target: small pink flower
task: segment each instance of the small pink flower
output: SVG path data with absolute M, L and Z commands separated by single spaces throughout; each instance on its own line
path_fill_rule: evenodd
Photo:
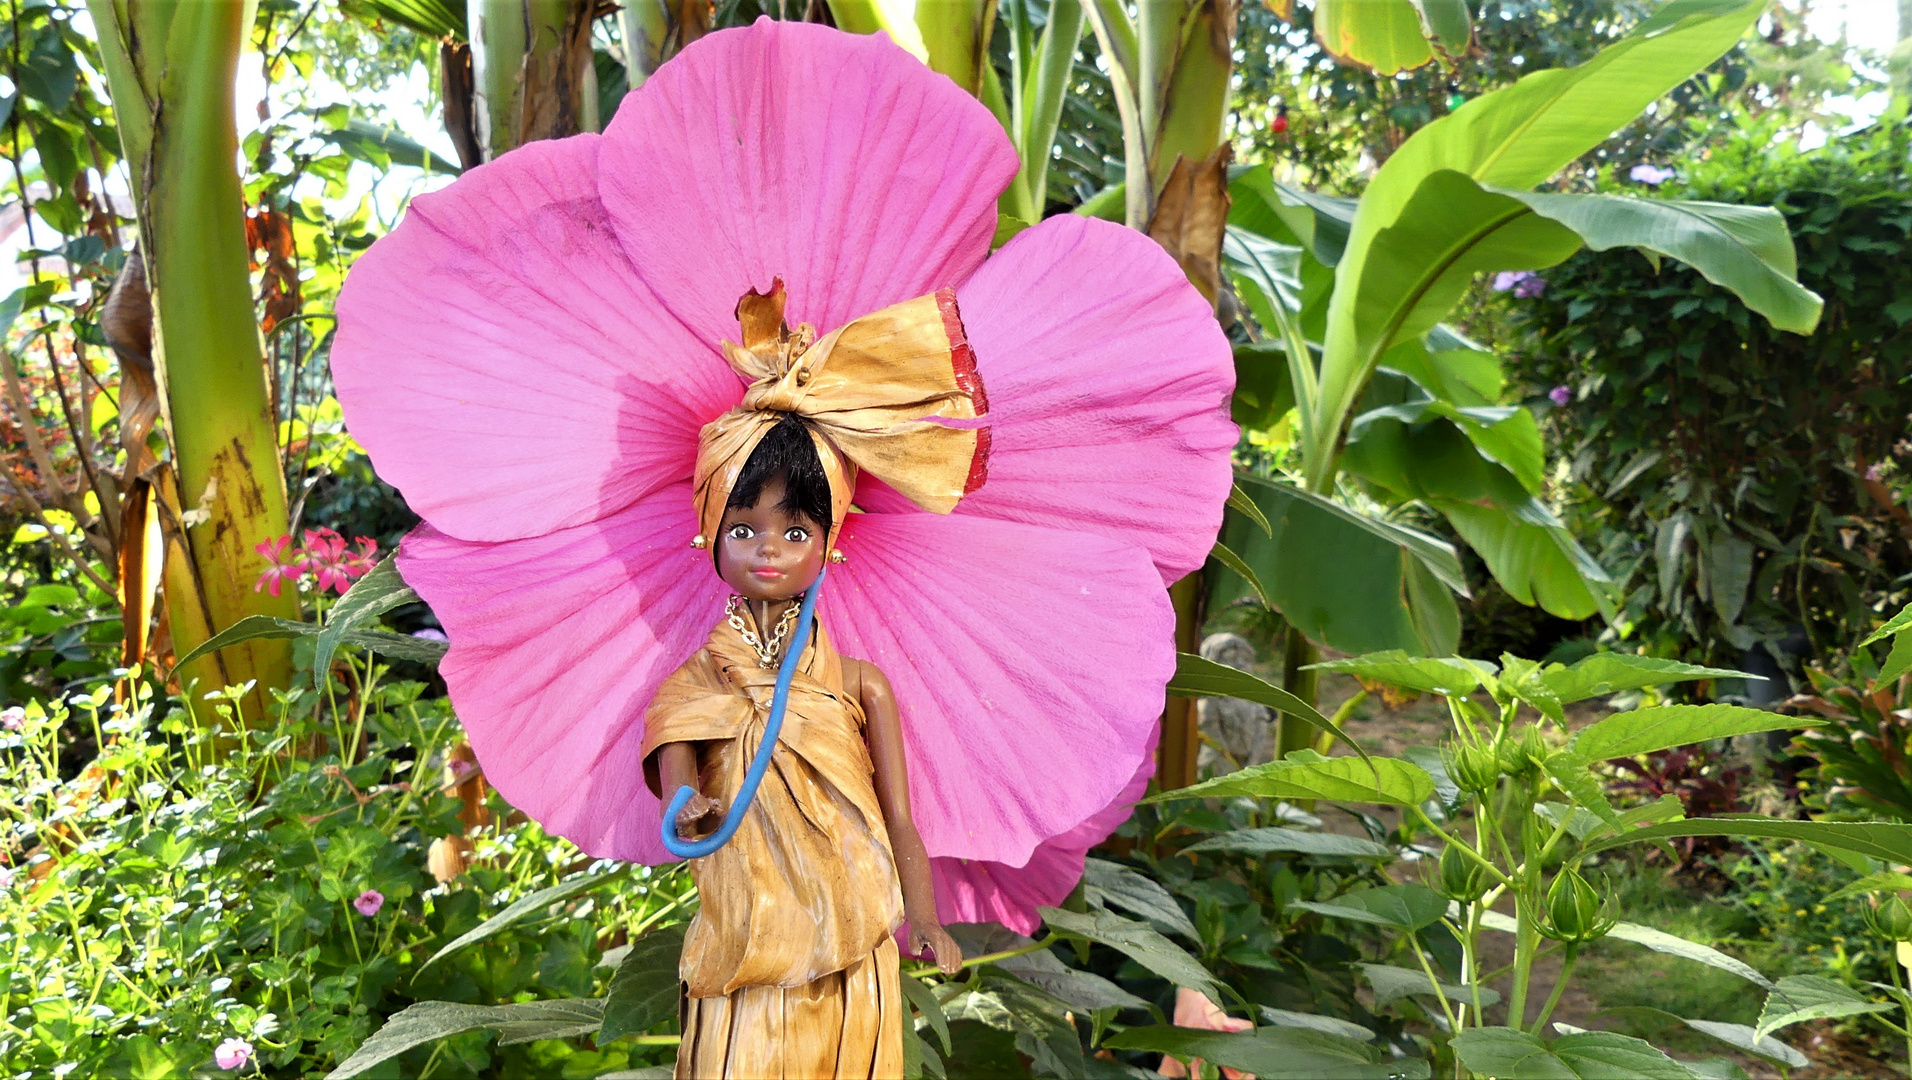
M 222 1042 L 215 1050 L 215 1063 L 221 1070 L 237 1070 L 245 1066 L 255 1052 L 253 1046 L 243 1039 L 229 1038 Z
M 1185 987 L 1178 989 L 1173 1020 L 1174 1026 L 1192 1029 L 1227 1032 L 1239 1032 L 1253 1027 L 1252 1022 L 1246 1019 L 1230 1017 L 1201 992 Z M 1201 1076 L 1203 1063 L 1200 1058 L 1192 1059 L 1186 1068 L 1174 1057 L 1165 1055 L 1157 1071 L 1164 1077 Z M 1255 1080 L 1254 1075 L 1223 1066 L 1220 1073 L 1228 1080 Z
M 13 867 L 7 866 L 0 866 L 0 892 L 11 888 L 16 875 L 16 871 Z
M 1879 465 L 1875 464 L 1868 467 L 1863 477 L 1868 481 L 1876 482 L 1882 480 L 1882 472 Z M 4 721 L 4 715 L 0 715 L 0 721 Z
M 342 595 L 346 592 L 353 580 L 374 568 L 377 548 L 376 540 L 366 537 L 355 538 L 356 550 L 349 550 L 345 538 L 327 527 L 305 532 L 306 565 L 316 576 L 320 592 L 331 589 Z
M 1513 295 L 1517 298 L 1525 299 L 1537 297 L 1543 293 L 1547 284 L 1546 280 L 1537 274 L 1529 273 L 1513 287 Z
M 0 711 L 0 728 L 10 731 L 18 731 L 22 729 L 26 715 L 23 706 L 10 706 Z
M 353 907 L 363 916 L 369 918 L 376 916 L 382 908 L 386 898 L 378 890 L 367 889 L 352 901 Z
M 1564 407 L 1572 400 L 1572 391 L 1567 385 L 1559 385 L 1550 390 L 1547 396 L 1555 406 Z
M 265 590 L 275 597 L 281 594 L 282 585 L 287 582 L 296 583 L 304 568 L 303 558 L 293 549 L 293 539 L 288 535 L 281 536 L 255 545 L 255 550 L 266 559 L 270 565 L 254 583 L 254 592 Z
M 1534 276 L 1531 271 L 1503 271 L 1496 274 L 1492 286 L 1493 290 L 1497 292 L 1507 292 L 1516 289 L 1521 283 Z
M 449 764 L 450 770 L 455 778 L 461 780 L 477 770 L 477 765 L 473 762 L 461 759 L 453 759 Z
M 1665 181 L 1673 178 L 1676 174 L 1674 170 L 1643 163 L 1633 166 L 1629 171 L 1628 175 L 1631 180 L 1651 186 L 1657 186 Z

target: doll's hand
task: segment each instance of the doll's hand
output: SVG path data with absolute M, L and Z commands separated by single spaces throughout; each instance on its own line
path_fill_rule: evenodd
M 946 976 L 953 975 L 959 970 L 962 962 L 961 949 L 945 929 L 937 923 L 929 923 L 926 929 L 919 929 L 916 923 L 912 921 L 909 942 L 912 955 L 920 955 L 927 950 L 931 953 L 940 971 Z
M 698 835 L 713 830 L 718 823 L 722 805 L 716 800 L 699 793 L 694 793 L 677 816 L 676 827 L 678 836 L 682 839 L 696 839 Z

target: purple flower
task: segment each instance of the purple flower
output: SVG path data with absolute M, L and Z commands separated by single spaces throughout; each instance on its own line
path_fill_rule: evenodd
M 1536 274 L 1529 273 L 1513 287 L 1513 294 L 1516 298 L 1527 299 L 1540 296 L 1544 291 L 1547 283 L 1545 279 Z
M 0 711 L 0 728 L 10 731 L 18 731 L 22 728 L 26 715 L 23 707 L 17 706 L 10 706 Z
M 1559 385 L 1550 390 L 1548 396 L 1555 406 L 1564 407 L 1572 400 L 1572 391 L 1567 385 Z
M 1656 186 L 1672 178 L 1676 175 L 1674 170 L 1643 163 L 1633 166 L 1629 171 L 1628 175 L 1631 180 L 1651 186 Z
M 1868 481 L 1880 481 L 1882 478 L 1882 471 L 1879 465 L 1875 464 L 1868 467 L 1863 477 Z
M 352 901 L 353 907 L 363 916 L 369 918 L 376 916 L 381 909 L 386 898 L 379 892 L 368 888 Z
M 1492 287 L 1495 292 L 1506 292 L 1513 290 L 1523 282 L 1535 275 L 1530 271 L 1502 271 L 1495 276 Z
M 448 637 L 444 631 L 438 628 L 426 627 L 413 632 L 411 636 L 420 639 L 438 642 L 448 642 Z
M 221 1070 L 236 1070 L 242 1068 L 251 1058 L 254 1052 L 254 1047 L 244 1039 L 230 1038 L 222 1042 L 215 1050 L 215 1063 Z

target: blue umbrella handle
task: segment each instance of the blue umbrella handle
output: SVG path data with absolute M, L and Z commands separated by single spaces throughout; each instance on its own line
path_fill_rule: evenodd
M 685 840 L 677 837 L 675 824 L 679 814 L 695 793 L 691 786 L 680 786 L 667 808 L 660 824 L 662 842 L 671 853 L 681 858 L 696 858 L 713 854 L 733 837 L 754 799 L 761 781 L 769 766 L 785 714 L 790 684 L 809 638 L 817 597 L 827 571 L 826 567 L 804 594 L 797 626 L 781 664 L 761 742 L 723 822 L 714 834 L 700 840 Z

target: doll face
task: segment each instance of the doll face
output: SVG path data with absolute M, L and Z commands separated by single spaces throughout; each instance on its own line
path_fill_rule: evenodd
M 806 515 L 781 508 L 786 486 L 780 476 L 765 482 L 755 506 L 726 508 L 718 541 L 717 567 L 721 578 L 738 594 L 752 601 L 784 601 L 801 595 L 817 577 L 823 567 L 825 531 Z

